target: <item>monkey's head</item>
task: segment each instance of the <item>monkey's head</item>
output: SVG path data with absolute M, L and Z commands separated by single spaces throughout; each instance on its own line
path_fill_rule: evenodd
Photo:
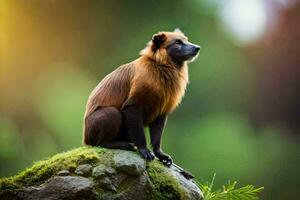
M 140 54 L 148 57 L 157 62 L 161 64 L 170 65 L 174 65 L 179 68 L 185 62 L 190 62 L 194 60 L 197 56 L 201 47 L 188 41 L 188 39 L 178 28 L 171 32 L 160 32 L 152 36 L 152 40 L 148 44 L 146 48 L 142 50 Z

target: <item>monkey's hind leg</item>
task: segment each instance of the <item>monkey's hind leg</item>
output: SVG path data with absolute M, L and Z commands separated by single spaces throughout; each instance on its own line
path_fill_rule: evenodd
M 86 118 L 85 122 L 84 143 L 88 145 L 95 146 L 100 146 L 105 148 L 118 149 L 130 150 L 134 150 L 134 146 L 130 143 L 125 141 L 118 141 L 117 137 L 118 137 L 120 126 L 121 128 L 122 118 L 121 114 L 119 110 L 113 107 L 103 107 L 99 108 Z

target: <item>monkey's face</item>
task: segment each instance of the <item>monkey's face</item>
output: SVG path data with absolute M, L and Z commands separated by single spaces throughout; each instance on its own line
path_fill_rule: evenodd
M 185 61 L 191 61 L 195 59 L 193 58 L 196 58 L 200 49 L 200 46 L 196 45 L 184 40 L 180 39 L 176 39 L 176 40 L 171 43 L 171 44 L 167 46 L 167 52 L 171 59 L 176 63 L 181 63 Z
M 200 50 L 200 46 L 197 45 L 189 42 L 187 37 L 178 29 L 174 29 L 176 30 L 173 32 L 162 32 L 155 35 L 154 35 L 152 40 L 153 44 L 152 48 L 154 52 L 155 51 L 159 50 L 161 51 L 165 50 L 166 53 L 169 58 L 177 65 L 181 65 L 183 62 L 188 61 L 193 61 L 197 56 Z

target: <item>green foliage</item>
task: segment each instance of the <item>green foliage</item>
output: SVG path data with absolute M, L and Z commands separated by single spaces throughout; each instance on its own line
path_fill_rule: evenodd
M 256 188 L 252 185 L 247 185 L 243 187 L 239 188 L 236 188 L 237 181 L 231 182 L 229 180 L 227 185 L 223 185 L 223 188 L 215 191 L 213 191 L 213 187 L 215 178 L 215 174 L 210 184 L 199 184 L 201 189 L 204 194 L 204 200 L 255 200 L 259 199 L 258 197 L 258 193 L 260 193 L 263 189 L 263 187 L 257 188 Z

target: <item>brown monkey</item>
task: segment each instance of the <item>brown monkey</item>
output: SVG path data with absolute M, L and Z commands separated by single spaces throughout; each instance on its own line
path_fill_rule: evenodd
M 158 159 L 168 166 L 172 164 L 172 158 L 163 152 L 160 146 L 162 133 L 167 119 L 167 115 L 173 111 L 181 101 L 188 83 L 188 68 L 187 63 L 195 58 L 198 54 L 200 47 L 189 42 L 187 37 L 178 29 L 173 32 L 160 32 L 154 35 L 152 39 L 145 48 L 140 53 L 140 57 L 130 63 L 122 65 L 103 79 L 92 92 L 89 97 L 84 118 L 84 143 L 88 145 L 131 150 L 136 146 L 141 156 L 149 160 L 153 160 L 155 155 Z M 144 132 L 144 126 L 149 126 L 150 130 L 150 136 L 154 154 L 147 148 Z

